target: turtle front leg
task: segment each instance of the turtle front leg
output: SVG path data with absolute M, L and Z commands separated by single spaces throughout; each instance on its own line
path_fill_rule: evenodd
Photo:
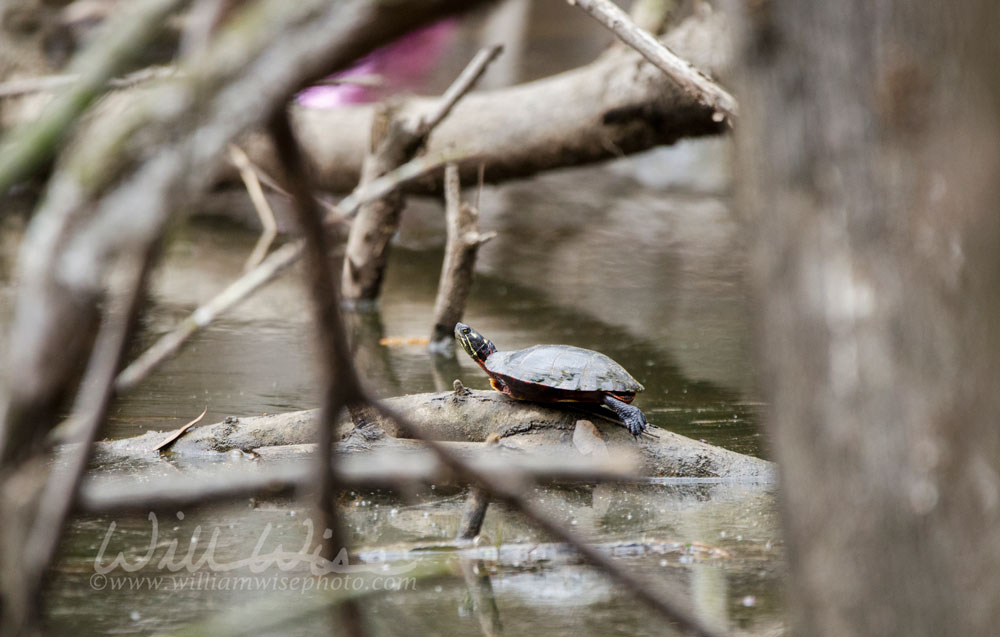
M 511 391 L 507 385 L 497 378 L 491 377 L 490 382 L 491 386 L 497 391 L 511 396 Z
M 643 433 L 646 427 L 647 423 L 646 419 L 642 411 L 636 407 L 628 404 L 610 395 L 606 395 L 603 400 L 605 404 L 615 411 L 625 424 L 630 433 L 637 438 Z

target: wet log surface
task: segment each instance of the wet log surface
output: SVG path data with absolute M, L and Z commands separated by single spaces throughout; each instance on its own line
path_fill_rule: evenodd
M 592 421 L 609 448 L 638 451 L 643 475 L 660 477 L 728 478 L 767 481 L 776 479 L 773 463 L 701 442 L 655 427 L 650 428 L 654 435 L 635 440 L 621 424 L 610 422 L 614 414 L 574 404 L 555 407 L 512 400 L 497 392 L 466 390 L 458 392 L 424 393 L 386 399 L 385 403 L 395 411 L 406 414 L 423 435 L 440 440 L 451 441 L 458 447 L 481 448 L 489 433 L 497 433 L 505 449 L 530 453 L 563 455 L 581 453 L 573 443 L 576 421 L 583 419 Z M 256 452 L 292 445 L 314 443 L 316 409 L 273 415 L 228 418 L 222 422 L 195 428 L 180 438 L 170 449 L 170 453 L 181 455 L 225 453 L 233 451 Z M 411 439 L 412 433 L 399 430 L 369 411 L 353 414 L 357 424 L 345 419 L 338 430 L 340 451 L 350 454 L 419 448 L 419 443 Z M 99 443 L 99 452 L 113 456 L 154 455 L 153 449 L 169 434 L 163 432 L 149 432 L 140 436 Z

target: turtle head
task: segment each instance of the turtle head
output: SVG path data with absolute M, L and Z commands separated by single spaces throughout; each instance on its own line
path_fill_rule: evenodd
M 482 365 L 491 354 L 497 351 L 493 343 L 481 335 L 476 331 L 464 323 L 458 322 L 455 327 L 454 333 L 457 340 L 465 351 L 478 363 Z

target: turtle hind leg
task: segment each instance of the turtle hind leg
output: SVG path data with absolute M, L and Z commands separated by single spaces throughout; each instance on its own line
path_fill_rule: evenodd
M 628 404 L 610 395 L 604 395 L 603 403 L 613 409 L 622 420 L 629 431 L 634 437 L 638 438 L 645 430 L 647 423 L 646 419 L 642 411 L 638 408 Z

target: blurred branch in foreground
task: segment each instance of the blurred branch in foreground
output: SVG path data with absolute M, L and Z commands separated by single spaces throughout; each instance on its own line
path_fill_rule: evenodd
M 106 275 L 114 265 L 145 255 L 159 240 L 170 213 L 191 202 L 210 185 L 226 149 L 236 136 L 263 122 L 307 82 L 346 65 L 382 43 L 449 12 L 467 8 L 470 3 L 421 1 L 419 13 L 405 3 L 384 4 L 359 0 L 332 4 L 315 0 L 292 4 L 276 0 L 247 3 L 224 24 L 202 55 L 183 64 L 181 78 L 150 88 L 124 115 L 95 118 L 62 154 L 22 247 L 16 312 L 6 363 L 9 372 L 0 397 L 0 515 L 10 522 L 0 529 L 3 570 L 0 585 L 0 629 L 15 635 L 37 630 L 39 578 L 48 565 L 30 562 L 34 555 L 22 551 L 37 514 L 37 503 L 50 470 L 43 442 L 60 417 L 62 405 L 78 390 L 77 371 L 90 356 L 99 322 Z M 118 43 L 117 39 L 98 40 L 78 60 L 113 58 L 116 51 L 101 49 Z M 18 179 L 35 164 L 18 164 L 6 178 Z M 72 99 L 66 118 L 73 119 L 81 110 Z M 94 87 L 83 85 L 81 95 L 92 96 Z M 102 86 L 113 70 L 99 72 Z M 22 153 L 16 133 L 11 147 Z

